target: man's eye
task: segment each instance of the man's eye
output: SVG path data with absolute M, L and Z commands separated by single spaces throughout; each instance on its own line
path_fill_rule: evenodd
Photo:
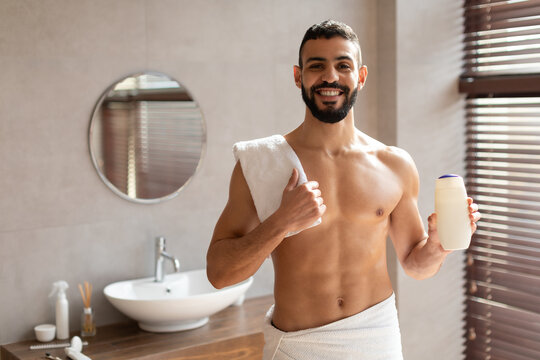
M 348 64 L 341 64 L 339 65 L 340 69 L 351 69 L 351 66 Z
M 308 67 L 311 69 L 318 69 L 322 68 L 322 64 L 313 64 Z

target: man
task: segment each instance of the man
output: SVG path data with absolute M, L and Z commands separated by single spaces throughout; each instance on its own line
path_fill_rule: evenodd
M 357 37 L 348 25 L 333 21 L 326 21 L 308 28 L 300 48 L 299 65 L 294 67 L 294 78 L 306 104 L 305 118 L 300 126 L 283 137 L 283 143 L 295 152 L 302 168 L 294 168 L 285 186 L 279 189 L 281 197 L 278 208 L 265 219 L 260 218 L 261 208 L 254 200 L 256 190 L 242 161 L 238 161 L 232 173 L 228 203 L 217 223 L 207 255 L 207 271 L 209 279 L 215 287 L 220 288 L 237 283 L 253 275 L 268 256 L 272 256 L 275 274 L 275 305 L 269 312 L 265 332 L 264 359 L 402 359 L 400 337 L 393 291 L 386 265 L 386 237 L 390 235 L 398 258 L 406 273 L 418 280 L 435 275 L 450 252 L 443 249 L 438 239 L 435 214 L 430 215 L 426 235 L 417 206 L 419 181 L 417 171 L 412 159 L 404 150 L 382 144 L 355 128 L 352 105 L 367 79 L 367 68 L 361 64 L 361 54 Z M 477 205 L 468 198 L 472 231 L 480 216 Z M 310 181 L 298 185 L 299 174 L 303 170 Z M 323 221 L 314 227 L 318 218 Z

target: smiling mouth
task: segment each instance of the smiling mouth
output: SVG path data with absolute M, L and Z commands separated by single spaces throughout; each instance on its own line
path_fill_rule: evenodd
M 316 93 L 322 96 L 327 97 L 333 97 L 341 95 L 343 92 L 343 91 L 336 89 L 319 89 L 321 90 L 317 90 Z

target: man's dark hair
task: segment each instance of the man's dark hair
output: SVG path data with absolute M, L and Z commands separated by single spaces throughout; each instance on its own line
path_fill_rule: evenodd
M 357 59 L 359 67 L 361 62 L 361 53 L 359 41 L 357 36 L 352 29 L 352 28 L 345 24 L 334 20 L 327 20 L 311 26 L 306 32 L 300 46 L 299 53 L 299 67 L 302 68 L 302 51 L 305 44 L 308 40 L 315 40 L 321 38 L 329 39 L 338 36 L 350 41 L 358 48 L 358 57 Z

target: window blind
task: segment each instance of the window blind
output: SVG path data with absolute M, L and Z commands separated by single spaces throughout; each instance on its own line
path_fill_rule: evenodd
M 468 282 L 467 299 L 467 359 L 486 359 L 488 354 L 493 359 L 540 359 L 540 106 L 540 97 L 495 98 L 472 98 L 467 100 L 467 156 L 466 161 L 468 193 L 480 204 L 483 217 L 479 224 L 468 252 L 467 277 Z
M 479 222 L 467 254 L 466 325 L 466 359 L 515 360 L 540 360 L 540 1 L 536 0 L 466 0 L 464 6 L 465 24 L 463 74 L 460 80 L 460 91 L 467 94 L 466 107 L 466 180 L 468 192 L 480 206 L 483 217 Z
M 465 75 L 484 76 L 502 74 L 526 74 L 540 71 L 540 0 L 497 1 L 478 0 L 469 2 L 465 10 L 465 60 L 464 65 Z
M 464 8 L 464 46 L 463 73 L 460 83 L 460 92 L 471 94 L 513 93 L 528 93 L 540 91 L 540 0 L 466 0 Z
M 121 191 L 130 197 L 146 199 L 159 198 L 174 192 L 190 178 L 198 166 L 204 133 L 201 123 L 201 116 L 196 103 L 192 101 L 155 101 L 108 101 L 104 107 L 102 116 L 104 131 L 103 145 L 104 149 L 104 168 L 107 178 Z
M 137 161 L 137 196 L 143 198 L 154 198 L 160 195 L 172 193 L 178 190 L 178 184 L 185 184 L 194 173 L 199 163 L 204 134 L 201 125 L 201 116 L 197 104 L 192 101 L 139 101 L 137 105 L 137 129 L 135 153 Z

